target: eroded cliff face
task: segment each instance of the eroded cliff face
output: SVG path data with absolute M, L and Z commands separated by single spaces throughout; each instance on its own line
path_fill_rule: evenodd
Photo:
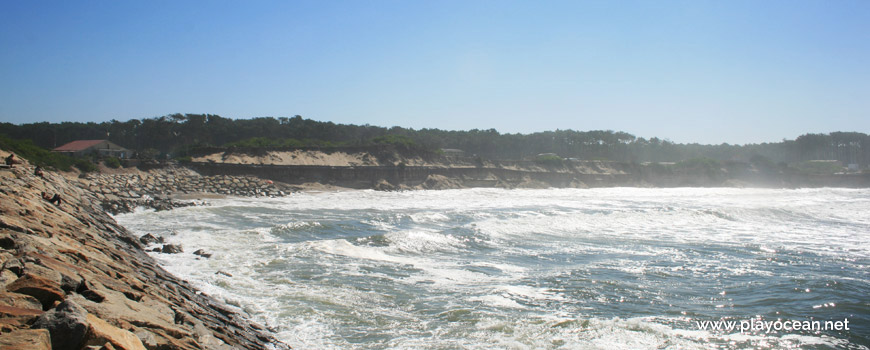
M 165 271 L 143 251 L 137 239 L 105 212 L 94 194 L 77 186 L 59 174 L 46 171 L 42 177 L 34 175 L 32 166 L 21 164 L 12 169 L 0 169 L 0 333 L 0 348 L 82 349 L 86 346 L 109 349 L 287 349 L 263 327 L 248 321 L 242 310 L 219 302 Z M 50 197 L 60 195 L 60 206 L 43 198 L 43 193 Z

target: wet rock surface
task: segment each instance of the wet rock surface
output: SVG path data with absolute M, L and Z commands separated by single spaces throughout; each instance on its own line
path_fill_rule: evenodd
M 166 244 L 162 246 L 161 252 L 167 254 L 174 254 L 183 253 L 183 249 L 181 245 L 171 244 Z

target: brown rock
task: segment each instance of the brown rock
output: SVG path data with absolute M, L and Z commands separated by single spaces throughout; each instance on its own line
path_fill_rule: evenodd
M 41 309 L 42 305 L 37 299 L 31 296 L 17 293 L 0 292 L 0 305 L 4 305 L 14 307 L 28 309 Z
M 30 309 L 22 308 L 0 305 L 0 318 L 7 319 L 13 324 L 22 325 L 22 326 L 32 324 L 44 312 L 40 309 Z
M 111 325 L 105 321 L 89 313 L 87 319 L 90 324 L 90 331 L 85 345 L 103 345 L 107 343 L 111 345 L 114 349 L 121 350 L 146 350 L 139 338 L 134 334 Z
M 33 350 L 52 350 L 49 332 L 43 329 L 24 329 L 13 331 L 0 337 L 0 350 L 20 350 L 24 349 Z
M 171 244 L 165 244 L 162 249 L 161 251 L 162 253 L 173 254 L 182 253 L 183 249 L 181 245 Z
M 17 275 L 23 272 L 23 268 L 24 266 L 20 259 L 16 258 L 9 253 L 5 252 L 0 255 L 0 260 L 3 260 L 2 269 L 10 271 Z
M 61 274 L 56 271 L 50 269 L 40 265 L 33 263 L 25 263 L 24 273 L 29 274 L 47 279 L 56 284 L 60 285 L 62 279 Z
M 64 294 L 59 285 L 59 284 L 42 277 L 37 276 L 30 274 L 24 274 L 24 275 L 5 287 L 8 291 L 32 296 L 39 300 L 44 311 L 53 306 L 56 301 L 60 301 L 64 299 Z
M 86 346 L 81 350 L 116 350 L 110 343 L 106 343 L 102 345 L 90 345 Z
M 375 190 L 380 191 L 395 191 L 396 187 L 395 186 L 384 179 L 380 179 L 373 187 Z M 278 193 L 273 192 L 269 192 L 269 196 L 273 196 Z
M 14 260 L 15 256 L 11 253 L 6 251 L 0 251 L 0 267 L 3 267 L 6 263 L 8 261 Z M 12 249 L 10 248 L 2 248 L 5 249 Z
M 442 175 L 430 174 L 424 182 L 417 187 L 424 189 L 434 190 L 455 189 L 463 188 L 463 186 L 459 180 L 453 178 L 449 178 Z
M 0 334 L 10 333 L 15 330 L 22 329 L 28 329 L 30 328 L 29 324 L 18 318 L 0 318 Z
M 7 269 L 5 270 L 0 271 L 0 291 L 3 291 L 8 284 L 16 280 L 19 277 L 15 273 L 10 270 Z

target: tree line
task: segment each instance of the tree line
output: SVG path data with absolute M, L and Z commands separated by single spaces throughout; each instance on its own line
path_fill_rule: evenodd
M 697 158 L 707 158 L 723 161 L 757 161 L 793 163 L 811 160 L 837 160 L 845 164 L 860 164 L 863 168 L 870 164 L 870 135 L 858 132 L 834 132 L 826 134 L 804 134 L 794 139 L 767 143 L 740 145 L 722 144 L 716 145 L 682 144 L 655 137 L 647 139 L 622 132 L 607 130 L 580 131 L 561 130 L 523 134 L 500 133 L 494 129 L 459 131 L 343 124 L 310 120 L 297 115 L 293 117 L 265 117 L 249 119 L 230 119 L 211 114 L 174 114 L 165 116 L 124 121 L 41 123 L 20 124 L 0 123 L 0 133 L 13 138 L 31 139 L 36 146 L 51 149 L 71 141 L 86 139 L 106 139 L 144 154 L 163 156 L 180 156 L 198 148 L 229 147 L 259 147 L 282 148 L 319 147 L 323 148 L 362 147 L 385 143 L 436 153 L 439 149 L 460 149 L 469 155 L 489 159 L 526 159 L 541 154 L 552 153 L 564 158 L 611 160 L 627 162 L 677 162 Z

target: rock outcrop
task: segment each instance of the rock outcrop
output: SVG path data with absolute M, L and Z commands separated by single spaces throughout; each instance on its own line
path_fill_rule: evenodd
M 288 349 L 263 327 L 250 322 L 243 310 L 222 303 L 196 290 L 190 285 L 165 271 L 142 250 L 143 243 L 114 221 L 99 204 L 111 196 L 118 196 L 111 185 L 78 179 L 68 179 L 56 173 L 46 171 L 43 177 L 33 176 L 33 168 L 25 163 L 12 169 L 0 169 L 0 333 L 0 349 L 40 349 L 63 348 L 59 342 L 69 345 L 71 349 L 263 349 Z M 147 178 L 125 194 L 125 199 L 151 192 L 161 180 L 154 180 L 150 190 Z M 58 194 L 62 200 L 60 206 L 43 199 L 42 192 L 50 196 Z M 277 190 L 270 187 L 263 190 L 268 194 Z M 83 326 L 87 331 L 79 343 Z M 246 187 L 257 183 L 245 182 Z

